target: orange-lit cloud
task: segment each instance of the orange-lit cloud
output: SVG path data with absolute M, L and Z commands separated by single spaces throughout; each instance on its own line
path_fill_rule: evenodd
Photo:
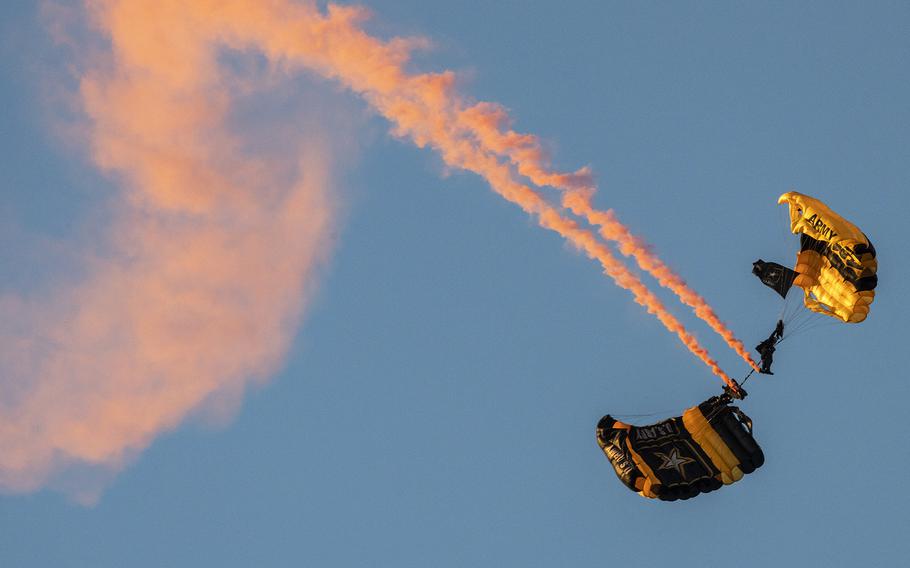
M 228 126 L 234 102 L 218 60 L 219 38 L 198 31 L 191 15 L 164 3 L 92 3 L 93 14 L 102 30 L 111 34 L 112 48 L 104 59 L 90 59 L 79 84 L 92 160 L 121 186 L 106 243 L 86 255 L 87 279 L 50 297 L 28 299 L 5 297 L 0 303 L 0 359 L 3 393 L 0 417 L 0 489 L 23 492 L 48 484 L 67 488 L 77 500 L 93 499 L 106 472 L 115 471 L 162 432 L 176 427 L 193 409 L 238 401 L 247 383 L 267 378 L 280 367 L 314 284 L 314 275 L 330 248 L 334 208 L 331 184 L 332 155 L 325 131 L 300 133 L 290 151 L 262 155 L 242 149 L 244 140 Z M 99 469 L 75 485 L 65 479 L 67 470 Z

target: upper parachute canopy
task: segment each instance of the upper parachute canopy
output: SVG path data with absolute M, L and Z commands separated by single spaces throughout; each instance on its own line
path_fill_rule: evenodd
M 801 249 L 797 256 L 795 270 L 798 274 L 792 283 L 804 289 L 804 305 L 810 310 L 837 318 L 849 323 L 858 323 L 866 318 L 875 295 L 877 264 L 875 249 L 864 233 L 854 225 L 833 211 L 821 201 L 797 192 L 789 192 L 780 196 L 778 203 L 788 203 L 792 233 L 801 235 Z

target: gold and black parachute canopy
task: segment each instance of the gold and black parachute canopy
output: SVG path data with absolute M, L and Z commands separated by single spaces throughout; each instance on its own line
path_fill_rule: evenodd
M 725 397 L 713 397 L 708 400 L 685 411 L 682 416 L 671 418 L 650 426 L 637 426 L 626 424 L 607 415 L 600 420 L 596 432 L 598 443 L 611 463 L 618 477 L 627 487 L 643 496 L 668 501 L 690 498 L 738 481 L 764 464 L 764 455 L 753 437 L 751 420 Z
M 797 256 L 793 284 L 804 290 L 804 304 L 809 310 L 840 319 L 848 323 L 857 323 L 864 320 L 874 299 L 877 282 L 877 262 L 875 248 L 863 232 L 819 200 L 796 192 L 789 192 L 780 196 L 778 203 L 789 205 L 790 227 L 791 232 L 800 235 L 800 251 Z

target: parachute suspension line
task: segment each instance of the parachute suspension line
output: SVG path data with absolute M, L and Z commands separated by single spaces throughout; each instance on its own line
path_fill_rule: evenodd
M 803 305 L 802 301 L 791 299 L 789 293 L 786 302 L 785 316 L 781 318 L 784 322 L 790 334 L 815 328 L 826 320 L 827 316 L 822 315 L 813 311 L 806 309 Z
M 839 322 L 835 321 L 824 321 L 825 316 L 819 316 L 807 320 L 793 330 L 785 335 L 786 338 L 801 334 L 822 327 L 826 327 L 838 325 Z
M 741 386 L 745 384 L 748 380 L 754 373 L 755 371 L 754 369 L 750 369 L 749 373 L 745 376 L 739 384 Z M 778 343 L 780 342 L 779 340 Z
M 788 331 L 787 335 L 793 335 L 821 327 L 832 325 L 839 323 L 829 316 L 803 308 L 802 303 L 797 303 L 795 306 L 796 311 L 790 317 L 785 317 L 784 321 L 787 326 Z
M 793 295 L 797 299 L 790 298 L 788 299 L 789 305 L 789 318 L 791 322 L 797 319 L 806 314 L 807 310 L 806 311 L 799 293 Z
M 778 248 L 785 265 L 790 266 L 794 266 L 796 257 L 793 253 L 793 245 L 794 239 L 799 243 L 799 236 L 791 232 L 791 226 L 789 208 L 777 206 L 777 221 L 779 226 L 776 232 L 778 236 Z
M 677 410 L 664 410 L 648 413 L 641 413 L 637 414 L 631 413 L 612 413 L 610 415 L 620 419 L 629 418 L 646 418 L 656 416 L 664 416 L 671 415 Z
M 791 294 L 788 294 L 784 301 L 784 317 L 782 319 L 787 326 L 792 326 L 812 312 L 805 310 L 800 294 L 795 291 Z M 800 291 L 802 289 L 796 289 Z
M 755 372 L 755 369 L 750 369 L 748 373 L 741 381 L 737 382 L 737 387 L 742 393 L 742 397 L 743 399 L 746 395 L 745 391 L 741 389 L 743 386 Z M 775 345 L 779 344 L 783 341 L 784 337 L 782 337 L 776 341 Z
M 782 245 L 781 251 L 787 251 L 791 250 L 791 240 L 794 236 L 791 230 L 790 214 L 788 208 L 779 207 L 776 207 L 777 212 L 777 221 L 780 227 L 784 228 L 783 232 L 779 230 L 775 232 L 779 235 L 779 240 Z
M 794 306 L 794 302 L 788 293 L 787 298 L 783 300 L 783 306 L 777 319 L 784 322 L 786 329 L 793 325 L 794 318 L 798 315 L 799 306 Z
M 787 319 L 784 320 L 786 326 L 793 330 L 800 328 L 807 321 L 811 318 L 809 310 L 804 310 L 798 305 L 792 312 Z
M 787 323 L 787 315 L 786 313 L 789 307 L 789 303 L 787 299 L 782 300 L 782 305 L 778 313 L 777 318 L 779 320 L 781 320 Z
M 791 336 L 801 332 L 806 330 L 814 324 L 816 320 L 812 315 L 801 318 L 791 326 L 792 331 Z

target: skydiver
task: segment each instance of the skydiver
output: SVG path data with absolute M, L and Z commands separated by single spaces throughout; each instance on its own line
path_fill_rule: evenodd
M 761 366 L 759 373 L 772 375 L 774 374 L 771 370 L 771 366 L 773 362 L 773 354 L 775 350 L 775 346 L 782 338 L 784 325 L 782 320 L 778 320 L 776 327 L 769 337 L 756 346 L 756 350 L 761 356 Z
M 770 368 L 773 361 L 773 354 L 775 350 L 775 346 L 776 341 L 773 336 L 772 336 L 758 344 L 755 349 L 761 356 L 761 366 L 758 373 L 773 375 L 773 373 Z

